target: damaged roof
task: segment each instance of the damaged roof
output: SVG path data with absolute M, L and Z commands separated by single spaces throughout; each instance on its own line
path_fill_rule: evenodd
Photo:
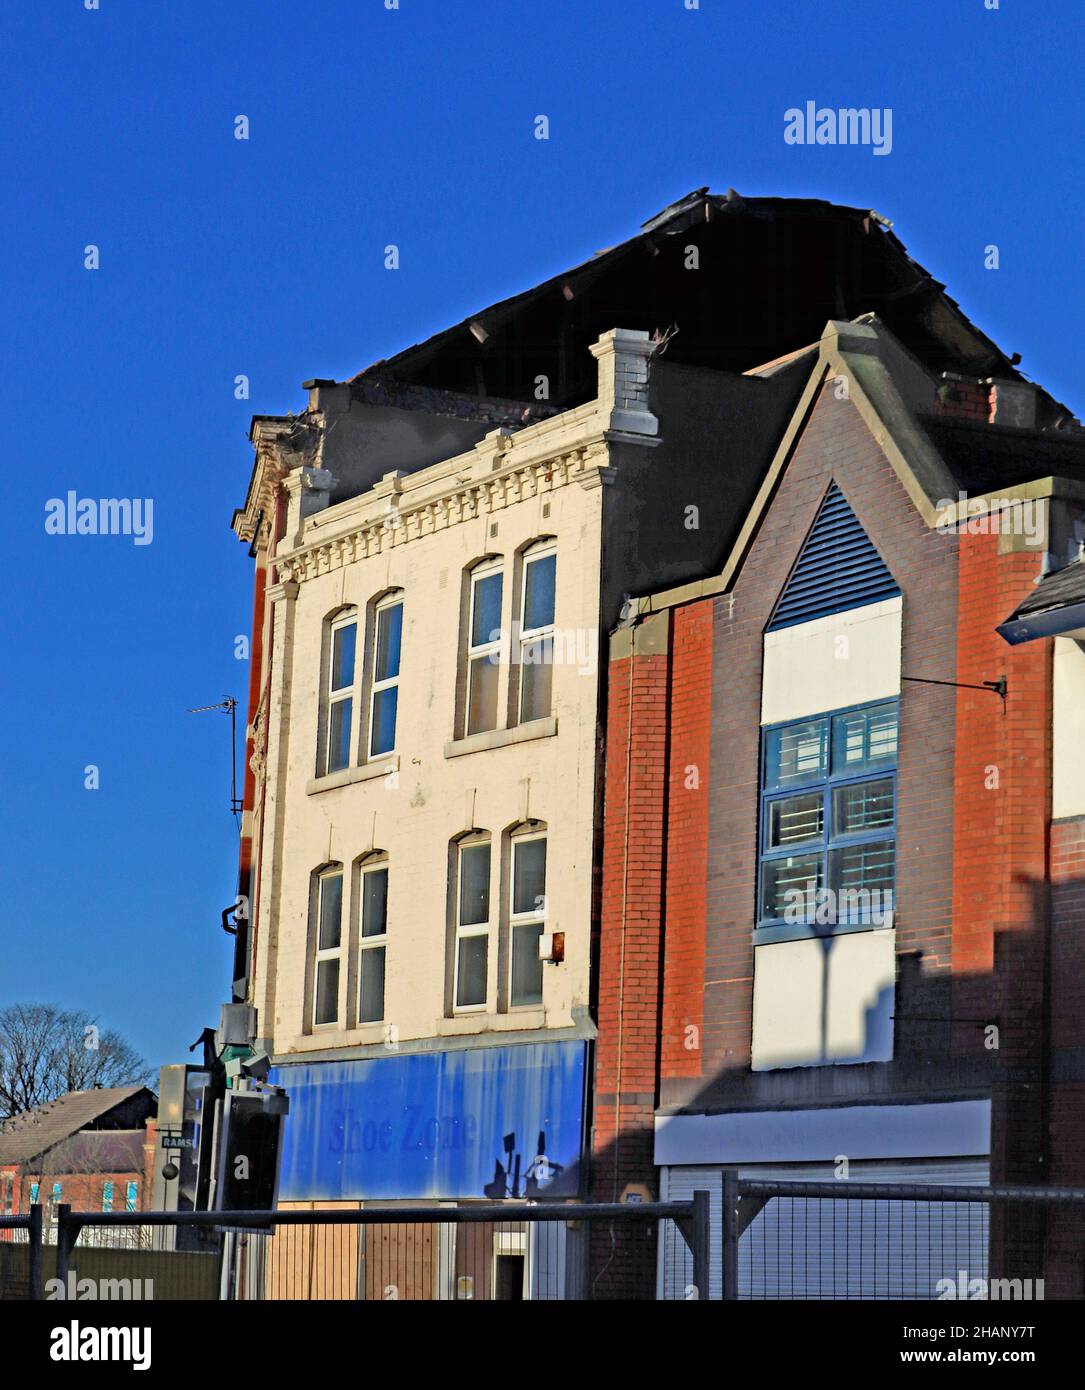
M 946 416 L 921 416 L 922 426 L 949 469 L 960 490 L 969 495 L 976 495 L 1003 488 L 1015 487 L 1041 478 L 1058 477 L 1085 482 L 1085 433 L 1079 429 L 1039 431 L 970 421 Z
M 826 321 L 874 313 L 928 369 L 1023 381 L 1012 360 L 966 317 L 942 284 L 911 258 L 885 218 L 870 210 L 820 200 L 712 194 L 706 187 L 693 191 L 647 220 L 635 236 L 528 290 L 493 305 L 352 377 L 360 391 L 382 380 L 523 402 L 536 399 L 535 378 L 548 376 L 550 402 L 562 410 L 594 396 L 595 371 L 587 346 L 615 326 L 661 334 L 676 330 L 666 350 L 671 361 L 740 372 L 800 349 L 817 339 Z

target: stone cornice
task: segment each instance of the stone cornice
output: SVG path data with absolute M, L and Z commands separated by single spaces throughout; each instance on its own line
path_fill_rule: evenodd
M 256 456 L 245 505 L 234 512 L 232 528 L 240 541 L 251 545 L 257 538 L 257 530 L 265 544 L 272 535 L 279 486 L 288 469 L 282 457 L 282 439 L 290 422 L 261 419 L 253 423 L 252 438 L 256 448 Z
M 496 431 L 478 444 L 471 455 L 463 455 L 398 481 L 398 488 L 380 487 L 318 514 L 306 527 L 304 543 L 274 557 L 279 578 L 300 582 L 415 541 L 448 528 L 491 515 L 517 503 L 550 493 L 573 483 L 596 487 L 610 467 L 606 431 L 596 429 L 573 446 L 552 452 L 523 437 L 535 433 L 535 428 L 511 437 Z

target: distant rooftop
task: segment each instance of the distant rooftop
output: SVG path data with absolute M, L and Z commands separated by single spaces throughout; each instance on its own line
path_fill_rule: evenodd
M 0 1123 L 0 1164 L 21 1163 L 33 1158 L 88 1127 L 98 1126 L 108 1113 L 145 1091 L 150 1094 L 144 1086 L 132 1086 L 71 1092 L 43 1105 Z

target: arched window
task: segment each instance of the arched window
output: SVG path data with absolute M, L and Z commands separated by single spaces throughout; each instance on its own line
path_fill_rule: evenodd
M 503 562 L 499 556 L 479 562 L 470 572 L 469 578 L 466 664 L 466 703 L 465 734 L 470 735 L 495 729 L 498 723 L 503 587 Z
M 488 976 L 491 917 L 491 841 L 487 832 L 477 832 L 457 842 L 455 849 L 453 1003 L 455 1011 L 477 1011 L 487 1008 L 489 990 Z
M 311 1021 L 313 1028 L 339 1024 L 340 1018 L 340 988 L 342 945 L 343 872 L 341 864 L 333 864 L 316 874 L 311 909 L 312 962 L 312 992 Z
M 403 616 L 403 591 L 396 591 L 387 595 L 374 605 L 372 625 L 372 670 L 370 684 L 368 738 L 368 757 L 372 759 L 393 752 L 396 738 Z
M 383 1021 L 385 1016 L 385 990 L 388 931 L 388 902 L 389 868 L 387 857 L 374 852 L 357 865 L 356 893 L 358 936 L 358 1004 L 357 1019 L 359 1024 Z
M 540 1006 L 543 1001 L 543 964 L 540 954 L 540 941 L 545 929 L 547 912 L 546 881 L 547 842 L 546 827 L 540 823 L 534 822 L 517 829 L 510 838 L 509 900 L 508 904 L 509 962 L 508 1000 L 510 1008 Z
M 318 752 L 318 776 L 345 769 L 351 762 L 351 744 L 354 722 L 357 633 L 357 612 L 351 607 L 335 615 L 327 622 L 323 670 L 323 724 Z
M 519 629 L 517 651 L 519 674 L 518 723 L 547 717 L 551 714 L 556 572 L 556 553 L 553 541 L 542 541 L 524 552 L 521 561 Z

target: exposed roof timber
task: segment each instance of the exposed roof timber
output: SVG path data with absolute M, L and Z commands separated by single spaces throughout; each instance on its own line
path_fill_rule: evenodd
M 654 254 L 687 229 L 734 219 L 766 224 L 764 233 L 748 231 L 756 262 L 789 253 L 820 225 L 836 223 L 836 232 L 827 227 L 820 241 L 838 249 L 837 283 L 848 287 L 830 311 L 833 318 L 854 318 L 867 310 L 892 315 L 891 329 L 917 353 L 931 370 L 959 370 L 972 375 L 1024 380 L 1009 357 L 968 319 L 939 282 L 909 255 L 886 218 L 870 210 L 815 199 L 743 198 L 733 190 L 713 195 L 706 187 L 692 191 L 645 221 L 638 234 L 531 288 L 469 315 L 458 323 L 354 375 L 352 382 L 376 372 L 428 384 L 464 389 L 465 364 L 475 361 L 500 380 L 486 380 L 486 391 L 512 395 L 497 364 L 519 350 L 530 356 L 553 351 L 554 343 L 584 311 L 607 313 L 614 321 L 606 326 L 665 328 L 670 324 L 654 320 L 673 311 L 674 279 L 651 282 Z M 779 342 L 751 341 L 749 360 L 736 361 L 735 333 L 727 348 L 731 358 L 715 362 L 692 356 L 688 361 L 740 371 L 755 367 L 760 352 L 766 359 L 798 349 L 816 330 L 807 324 L 805 334 Z M 716 272 L 748 279 L 764 267 L 741 265 Z M 675 346 L 679 355 L 689 350 L 689 329 Z M 869 284 L 871 302 L 862 302 Z M 825 297 L 825 283 L 816 292 Z

